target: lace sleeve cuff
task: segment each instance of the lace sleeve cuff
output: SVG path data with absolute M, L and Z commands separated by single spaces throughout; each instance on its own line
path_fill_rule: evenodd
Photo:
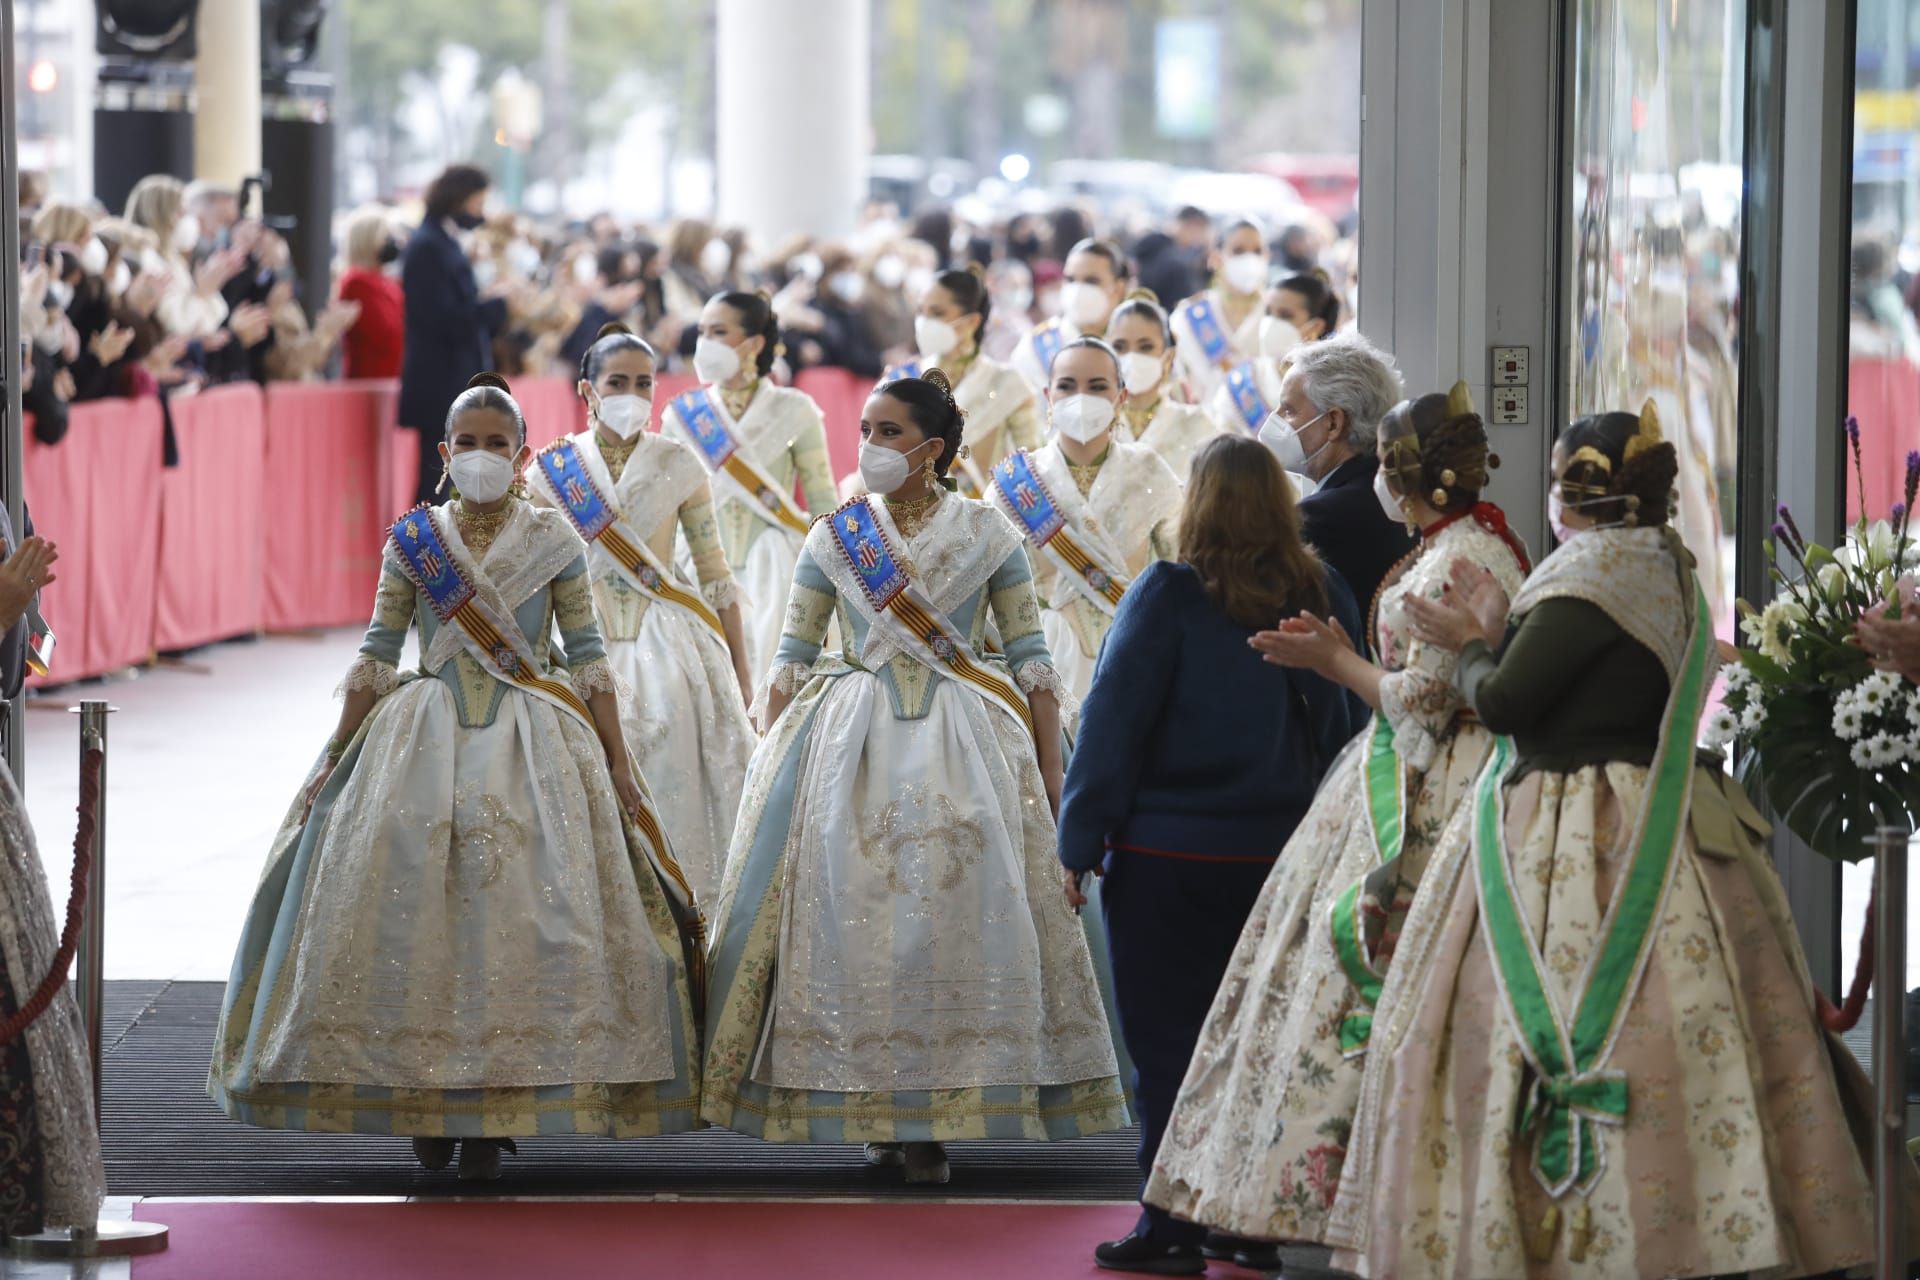
M 352 664 L 335 692 L 337 698 L 359 691 L 371 690 L 380 698 L 392 692 L 402 683 L 400 674 L 394 665 L 369 656 L 362 656 Z
M 1078 702 L 1055 667 L 1047 662 L 1033 661 L 1022 666 L 1014 676 L 1022 692 L 1030 695 L 1038 691 L 1052 692 L 1058 704 L 1063 724 L 1071 721 L 1080 708 Z
M 707 604 L 717 613 L 739 604 L 744 609 L 744 594 L 736 579 L 729 576 L 704 584 L 701 589 Z
M 790 662 L 773 667 L 759 690 L 749 711 L 749 718 L 757 725 L 763 723 L 771 695 L 776 692 L 788 695 L 797 694 L 807 681 L 812 669 L 809 663 Z
M 598 659 L 569 670 L 569 675 L 573 689 L 584 700 L 599 692 L 613 693 L 617 698 L 625 698 L 630 691 L 618 677 L 608 662 L 603 659 Z

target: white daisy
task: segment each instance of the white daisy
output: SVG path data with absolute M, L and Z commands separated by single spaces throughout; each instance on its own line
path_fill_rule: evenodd
M 1857 707 L 1843 703 L 1837 704 L 1832 721 L 1832 728 L 1836 736 L 1845 741 L 1854 741 L 1861 736 L 1863 729 L 1863 716 Z
M 1739 729 L 1739 723 L 1733 713 L 1723 706 L 1715 709 L 1708 717 L 1705 733 L 1705 744 L 1711 748 L 1723 747 L 1735 739 Z

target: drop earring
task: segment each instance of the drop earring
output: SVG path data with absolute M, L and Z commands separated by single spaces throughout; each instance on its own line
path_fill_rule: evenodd
M 450 477 L 450 465 L 443 460 L 443 465 L 442 474 L 435 487 L 435 493 L 442 493 L 446 491 Z

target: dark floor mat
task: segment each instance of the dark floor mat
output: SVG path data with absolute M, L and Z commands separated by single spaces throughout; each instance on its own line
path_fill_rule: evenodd
M 229 1120 L 210 1103 L 204 1088 L 223 983 L 108 983 L 104 1012 L 104 1145 L 110 1192 L 127 1195 L 197 1195 L 452 1194 L 462 1188 L 451 1173 L 426 1174 L 414 1163 L 407 1141 L 391 1138 L 259 1130 Z M 897 1170 L 869 1169 L 858 1146 L 777 1146 L 717 1129 L 665 1138 L 613 1141 L 585 1138 L 526 1139 L 488 1192 L 509 1195 L 898 1196 L 983 1197 L 1031 1200 L 1127 1200 L 1137 1188 L 1133 1130 L 1058 1143 L 968 1142 L 951 1144 L 952 1182 L 924 1193 L 908 1192 Z

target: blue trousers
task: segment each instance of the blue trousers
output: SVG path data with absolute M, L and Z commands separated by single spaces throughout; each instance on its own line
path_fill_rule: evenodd
M 1135 1067 L 1136 1110 L 1142 1130 L 1138 1159 L 1145 1187 L 1178 1092 L 1214 998 L 1242 930 L 1272 867 L 1272 859 L 1199 860 L 1115 851 L 1101 892 L 1121 1028 Z M 1198 1244 L 1208 1234 L 1204 1226 L 1175 1220 L 1163 1210 L 1144 1204 L 1136 1230 L 1166 1244 Z

